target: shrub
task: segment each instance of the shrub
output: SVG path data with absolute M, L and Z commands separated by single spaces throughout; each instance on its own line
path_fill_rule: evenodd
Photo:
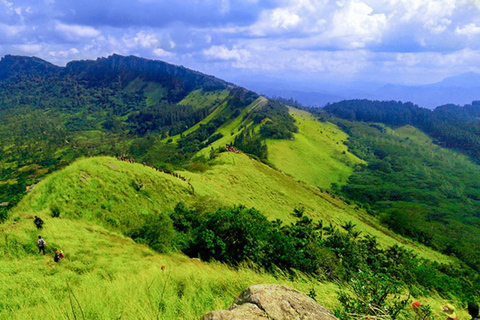
M 146 218 L 144 224 L 138 229 L 133 231 L 130 235 L 136 242 L 148 244 L 153 250 L 160 252 L 165 252 L 171 248 L 171 244 L 175 236 L 175 232 L 172 221 L 169 217 L 163 214 L 149 214 Z

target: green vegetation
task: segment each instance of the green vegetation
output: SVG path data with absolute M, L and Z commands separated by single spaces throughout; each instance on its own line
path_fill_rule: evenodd
M 392 101 L 349 100 L 325 106 L 325 111 L 347 120 L 371 122 L 380 122 L 388 125 L 395 126 L 413 125 L 431 136 L 437 144 L 441 145 L 467 155 L 476 163 L 480 165 L 480 134 L 479 127 L 480 105 L 480 101 L 475 101 L 470 105 L 466 105 L 462 107 L 454 105 L 446 105 L 438 107 L 433 111 L 419 107 L 411 103 L 404 103 Z
M 216 131 L 238 123 L 239 119 L 246 114 L 257 122 L 270 115 L 274 123 L 289 121 L 291 130 L 293 121 L 284 111 L 284 105 L 275 103 L 266 110 L 263 106 L 271 104 L 253 92 L 228 84 L 224 81 L 183 68 L 169 65 L 159 61 L 151 61 L 134 57 L 115 56 L 95 61 L 81 61 L 69 63 L 65 68 L 57 67 L 37 58 L 6 56 L 0 64 L 0 182 L 0 202 L 9 204 L 0 208 L 0 221 L 4 220 L 10 210 L 22 198 L 27 187 L 33 185 L 50 173 L 71 163 L 79 157 L 105 155 L 115 156 L 123 155 L 158 166 L 188 167 L 192 157 L 202 149 L 208 150 L 211 145 L 226 135 Z
M 348 151 L 344 143 L 349 137 L 334 124 L 327 122 L 321 122 L 315 119 L 310 113 L 290 108 L 290 113 L 294 118 L 299 129 L 299 132 L 294 134 L 294 140 L 277 140 L 271 139 L 267 140 L 268 152 L 268 161 L 276 168 L 312 186 L 315 186 L 325 190 L 329 189 L 332 183 L 344 184 L 353 172 L 355 166 L 364 162 Z
M 0 225 L 2 236 L 0 240 L 0 319 L 75 319 L 98 319 L 153 319 L 157 317 L 165 319 L 197 319 L 208 311 L 227 308 L 238 294 L 251 285 L 261 283 L 280 283 L 296 288 L 305 293 L 314 288 L 318 298 L 327 306 L 333 308 L 336 303 L 334 298 L 336 288 L 333 284 L 314 282 L 299 273 L 294 282 L 281 274 L 274 276 L 243 266 L 234 269 L 219 263 L 206 263 L 191 259 L 181 254 L 172 253 L 159 255 L 143 245 L 136 244 L 130 239 L 94 224 L 69 219 L 45 217 L 45 224 L 41 234 L 47 242 L 47 256 L 38 255 L 35 243 L 38 233 L 33 223 L 33 215 L 26 214 Z M 54 249 L 62 249 L 67 256 L 57 264 L 53 262 Z
M 408 306 L 410 295 L 423 302 L 425 310 L 439 316 L 437 306 L 447 299 L 462 309 L 466 302 L 478 297 L 480 222 L 478 214 L 480 168 L 465 157 L 433 144 L 442 144 L 460 151 L 477 160 L 478 103 L 467 107 L 444 106 L 432 113 L 409 104 L 377 102 L 353 101 L 327 106 L 326 111 L 310 110 L 324 121 L 315 120 L 312 115 L 209 76 L 156 61 L 117 56 L 91 61 L 72 62 L 62 69 L 39 59 L 7 56 L 0 63 L 0 161 L 0 318 L 137 319 L 173 318 L 196 319 L 209 310 L 226 308 L 247 285 L 263 282 L 284 283 L 308 293 L 343 319 L 367 316 L 401 319 L 415 318 Z M 47 242 L 47 256 L 38 255 L 35 242 L 40 232 Z M 67 257 L 58 264 L 51 261 L 55 249 L 65 250 Z M 32 218 L 37 214 L 45 220 L 44 230 L 36 230 Z M 354 119 L 373 122 L 350 122 Z

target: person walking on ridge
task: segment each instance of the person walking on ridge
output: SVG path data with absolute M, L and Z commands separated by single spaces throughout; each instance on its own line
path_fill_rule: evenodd
M 39 253 L 41 253 L 43 250 L 43 255 L 45 255 L 45 249 L 46 243 L 44 239 L 39 235 L 38 238 L 37 244 L 39 249 Z
M 44 221 L 40 218 L 36 216 L 35 217 L 34 222 L 37 228 L 38 229 L 42 229 Z

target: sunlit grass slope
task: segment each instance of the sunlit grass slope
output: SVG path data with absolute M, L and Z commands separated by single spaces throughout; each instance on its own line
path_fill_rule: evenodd
M 336 288 L 333 284 L 313 282 L 301 275 L 294 283 L 282 276 L 274 277 L 245 267 L 235 270 L 218 263 L 205 263 L 175 253 L 159 255 L 142 245 L 136 244 L 130 239 L 93 224 L 70 219 L 45 217 L 45 224 L 41 234 L 47 242 L 47 256 L 38 254 L 35 244 L 39 233 L 33 225 L 33 214 L 22 214 L 0 226 L 0 319 L 157 319 L 197 319 L 208 311 L 227 308 L 238 294 L 250 285 L 261 283 L 281 283 L 298 289 L 305 293 L 314 288 L 319 298 L 327 308 L 335 307 Z M 53 262 L 53 251 L 61 248 L 66 254 L 66 258 L 59 263 Z
M 203 173 L 179 172 L 191 180 L 190 184 L 165 173 L 158 172 L 147 166 L 119 161 L 113 158 L 103 157 L 80 160 L 63 170 L 53 174 L 49 178 L 42 182 L 18 205 L 12 214 L 38 213 L 44 216 L 50 215 L 52 209 L 58 208 L 61 216 L 89 221 L 96 221 L 113 230 L 131 229 L 137 227 L 141 220 L 135 218 L 140 215 L 170 210 L 181 200 L 188 205 L 214 210 L 221 205 L 232 206 L 242 204 L 248 207 L 255 207 L 271 219 L 280 219 L 287 223 L 293 220 L 291 214 L 295 208 L 304 207 L 306 214 L 314 218 L 340 225 L 350 221 L 357 225 L 358 230 L 378 237 L 379 243 L 386 245 L 407 244 L 419 254 L 430 259 L 446 261 L 445 257 L 427 248 L 413 244 L 382 227 L 373 217 L 360 210 L 347 205 L 340 200 L 296 180 L 242 154 L 222 153 L 212 163 L 211 169 Z
M 319 187 L 325 189 L 329 188 L 332 183 L 344 184 L 353 171 L 355 165 L 364 162 L 349 152 L 347 148 L 343 143 L 349 136 L 333 124 L 328 122 L 320 122 L 310 113 L 292 108 L 290 108 L 290 113 L 295 119 L 299 132 L 294 135 L 294 140 L 275 140 L 271 139 L 267 141 L 268 149 L 268 160 L 278 169 L 310 185 Z

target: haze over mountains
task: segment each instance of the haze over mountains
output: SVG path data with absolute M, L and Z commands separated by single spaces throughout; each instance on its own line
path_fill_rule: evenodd
M 353 82 L 337 83 L 319 80 L 308 83 L 296 84 L 289 80 L 269 79 L 258 81 L 250 79 L 238 79 L 238 83 L 250 89 L 268 96 L 275 96 L 294 99 L 305 105 L 322 107 L 327 104 L 347 99 L 396 100 L 394 101 L 412 102 L 422 107 L 433 109 L 438 106 L 449 104 L 464 105 L 480 99 L 480 74 L 471 72 L 453 76 L 436 83 L 421 85 L 408 85 L 366 82 Z

